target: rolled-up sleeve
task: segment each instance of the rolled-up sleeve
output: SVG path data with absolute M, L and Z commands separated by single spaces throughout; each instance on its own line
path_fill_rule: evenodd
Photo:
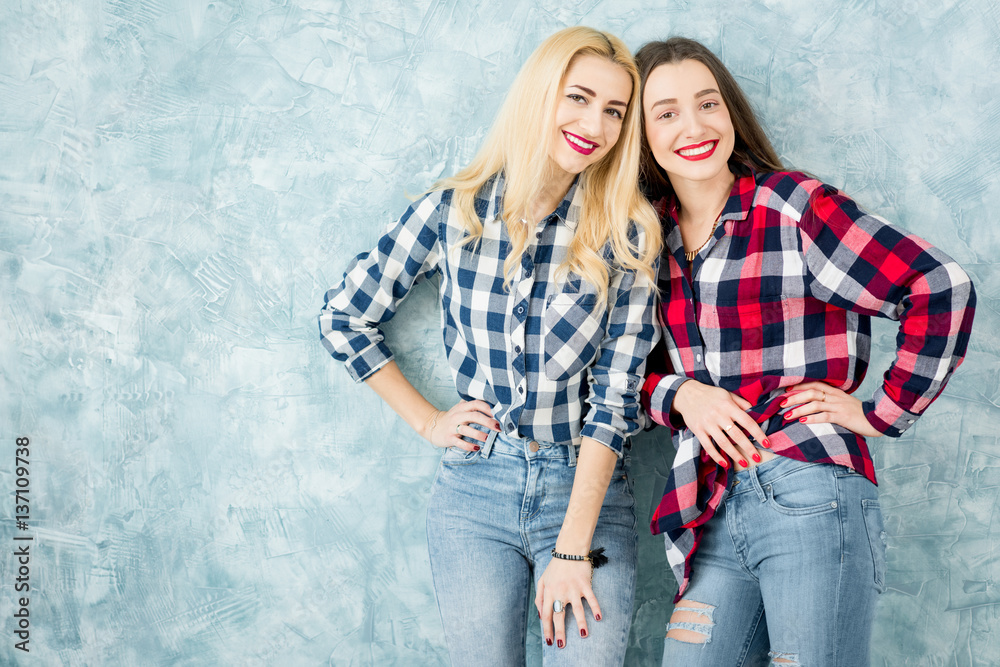
M 399 305 L 416 283 L 438 271 L 439 249 L 439 232 L 441 192 L 433 192 L 415 201 L 399 219 L 382 236 L 373 250 L 359 255 L 350 263 L 340 284 L 327 291 L 319 320 L 321 341 L 334 358 L 344 363 L 354 381 L 361 382 L 394 358 L 379 327 L 393 317 Z
M 612 272 L 612 280 L 609 287 L 607 328 L 595 361 L 588 371 L 590 409 L 585 417 L 581 435 L 596 440 L 622 455 L 626 438 L 642 430 L 645 424 L 640 395 L 647 358 L 660 337 L 660 330 L 655 318 L 655 286 L 646 276 L 631 271 L 620 270 Z
M 679 414 L 671 412 L 672 404 L 679 388 L 688 378 L 670 371 L 667 353 L 662 345 L 657 347 L 651 355 L 641 393 L 642 406 L 651 420 L 657 424 L 669 427 L 673 430 L 682 430 L 685 426 L 683 420 Z
M 837 307 L 869 315 L 885 317 L 899 322 L 896 357 L 872 399 L 862 403 L 869 422 L 885 435 L 898 436 L 905 432 L 939 395 L 967 352 L 976 299 L 971 279 L 954 260 L 925 241 L 863 211 L 852 199 L 825 184 L 812 193 L 809 205 L 801 219 L 802 240 L 812 295 Z

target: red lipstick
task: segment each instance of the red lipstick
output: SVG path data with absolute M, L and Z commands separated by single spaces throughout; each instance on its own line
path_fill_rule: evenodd
M 569 145 L 576 151 L 584 155 L 589 155 L 594 152 L 600 145 L 568 132 L 563 131 L 564 137 Z
M 683 147 L 674 151 L 676 155 L 690 161 L 698 161 L 706 159 L 713 155 L 718 145 L 718 140 L 710 140 Z M 682 151 L 690 153 L 686 155 L 682 153 Z

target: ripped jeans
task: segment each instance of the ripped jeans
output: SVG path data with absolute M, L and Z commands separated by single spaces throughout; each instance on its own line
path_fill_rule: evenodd
M 770 663 L 776 667 L 856 667 L 869 664 L 869 645 L 877 595 L 884 589 L 885 559 L 885 536 L 876 487 L 863 476 L 843 466 L 799 461 L 779 456 L 756 467 L 732 475 L 726 495 L 715 516 L 707 524 L 693 562 L 690 586 L 670 617 L 662 666 L 763 666 Z

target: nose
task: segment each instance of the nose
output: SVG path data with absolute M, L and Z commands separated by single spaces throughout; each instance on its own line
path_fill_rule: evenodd
M 579 123 L 580 127 L 588 134 L 588 138 L 594 139 L 600 134 L 602 123 L 602 117 L 603 111 L 599 105 L 591 105 L 581 117 Z
M 700 137 L 704 130 L 703 125 L 699 116 L 697 113 L 685 114 L 684 133 L 686 137 L 695 138 Z

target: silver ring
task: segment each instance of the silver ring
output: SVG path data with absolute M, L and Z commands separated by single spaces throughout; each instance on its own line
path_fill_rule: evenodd
M 729 426 L 723 429 L 725 433 L 728 433 L 735 425 L 735 423 L 731 423 Z
M 456 434 L 460 434 L 460 429 L 462 425 L 463 424 L 457 424 L 455 430 Z
M 555 600 L 553 603 L 553 611 L 555 614 L 564 613 L 566 606 L 563 602 L 559 600 Z

